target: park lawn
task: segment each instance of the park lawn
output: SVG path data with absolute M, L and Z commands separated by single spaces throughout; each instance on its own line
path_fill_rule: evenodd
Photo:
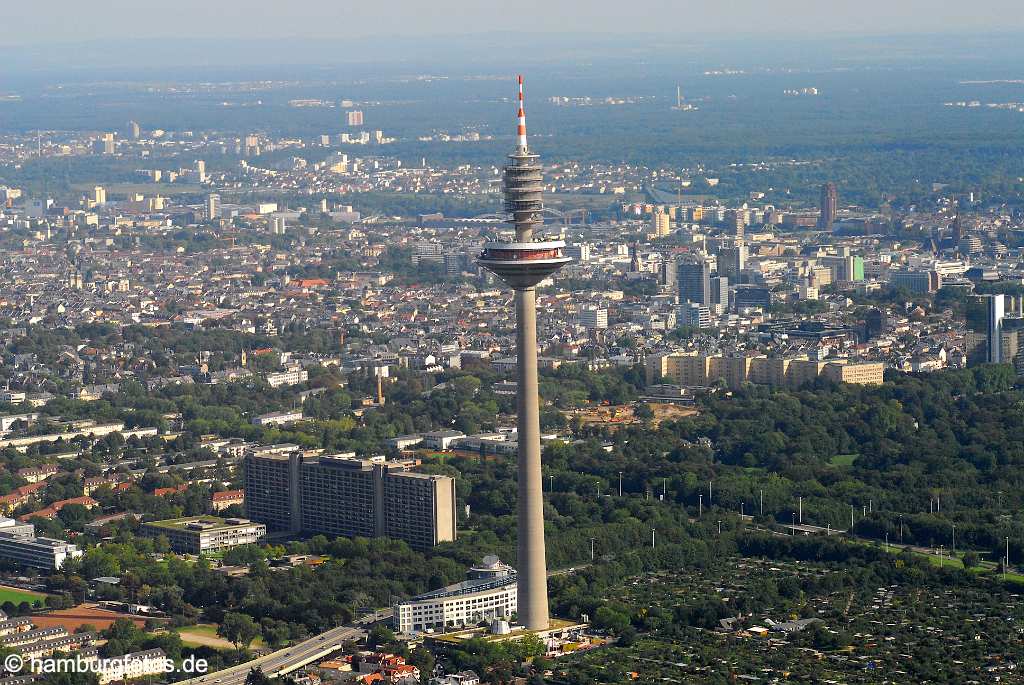
M 15 604 L 19 604 L 25 600 L 31 604 L 37 600 L 41 601 L 45 600 L 46 594 L 14 588 L 4 586 L 0 586 L 0 604 L 9 601 Z
M 854 462 L 860 455 L 858 454 L 844 454 L 833 456 L 830 460 L 830 464 L 834 466 L 844 467 L 848 467 L 852 466 Z
M 185 626 L 178 629 L 178 633 L 186 632 L 213 637 L 219 637 L 217 634 L 217 630 L 218 626 L 215 624 L 198 624 L 191 626 Z
M 198 624 L 191 626 L 185 626 L 175 629 L 181 637 L 183 643 L 192 646 L 212 646 L 209 641 L 223 641 L 227 646 L 231 643 L 217 634 L 217 624 Z M 263 647 L 264 645 L 262 638 L 258 637 L 249 645 L 250 648 Z M 197 640 L 190 640 L 189 636 L 194 636 Z

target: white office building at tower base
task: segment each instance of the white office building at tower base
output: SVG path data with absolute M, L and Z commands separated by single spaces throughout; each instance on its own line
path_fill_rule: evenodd
M 414 634 L 424 632 L 444 632 L 476 626 L 481 623 L 496 621 L 510 621 L 517 608 L 517 574 L 513 568 L 503 563 L 495 556 L 486 556 L 480 565 L 470 569 L 468 580 L 433 591 L 396 604 L 394 608 L 394 624 L 397 631 L 404 634 Z

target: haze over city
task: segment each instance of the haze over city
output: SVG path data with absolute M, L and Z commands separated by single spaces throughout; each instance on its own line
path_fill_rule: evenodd
M 646 33 L 687 37 L 703 33 L 725 31 L 737 36 L 774 35 L 791 38 L 812 34 L 883 35 L 930 32 L 949 34 L 985 31 L 1009 32 L 1024 25 L 1017 3 L 1010 0 L 986 0 L 974 3 L 931 2 L 918 0 L 821 3 L 810 0 L 780 0 L 769 3 L 748 0 L 714 3 L 685 0 L 640 0 L 627 5 L 609 0 L 543 2 L 524 0 L 513 4 L 477 3 L 449 0 L 424 3 L 413 0 L 394 0 L 383 5 L 325 0 L 300 0 L 291 4 L 262 0 L 221 0 L 213 3 L 196 0 L 180 0 L 172 5 L 152 1 L 104 0 L 95 4 L 93 12 L 81 12 L 80 4 L 71 0 L 53 0 L 38 4 L 15 3 L 5 9 L 5 42 L 26 44 L 42 42 L 141 38 L 304 38 L 344 40 L 349 37 L 458 35 L 471 32 L 582 33 L 605 33 L 610 41 L 617 35 Z

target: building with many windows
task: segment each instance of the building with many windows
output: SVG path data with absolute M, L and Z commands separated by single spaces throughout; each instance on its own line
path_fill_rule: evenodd
M 11 562 L 25 566 L 51 570 L 59 570 L 67 559 L 80 558 L 83 553 L 77 545 L 63 541 L 42 537 L 36 537 L 34 525 L 27 523 L 19 523 L 9 518 L 0 518 L 0 560 Z
M 294 367 L 281 372 L 271 373 L 267 374 L 266 378 L 268 385 L 273 388 L 300 384 L 309 380 L 308 371 L 300 367 Z
M 676 268 L 676 277 L 681 301 L 694 303 L 705 306 L 709 306 L 711 299 L 711 275 L 712 271 L 710 262 L 704 258 L 697 261 L 680 261 Z
M 247 516 L 264 523 L 271 532 L 308 532 L 335 536 L 390 537 L 403 540 L 415 549 L 427 549 L 443 542 L 454 541 L 456 536 L 455 491 L 453 478 L 444 476 L 411 472 L 406 462 L 355 459 L 349 456 L 327 456 L 305 457 L 297 449 L 248 454 L 245 461 L 245 494 Z
M 246 513 L 250 519 L 264 523 L 270 532 L 301 531 L 298 482 L 301 454 L 297 445 L 282 444 L 257 447 L 248 451 L 245 457 L 245 471 Z
M 468 627 L 497 620 L 511 620 L 517 609 L 517 573 L 512 567 L 502 563 L 497 556 L 486 556 L 480 565 L 469 570 L 468 580 L 441 588 L 398 603 L 394 606 L 394 627 L 399 633 L 412 634 L 427 631 L 441 632 Z
M 140 530 L 143 535 L 154 538 L 163 535 L 167 537 L 174 552 L 184 554 L 197 554 L 228 549 L 241 545 L 257 543 L 266 536 L 267 529 L 266 525 L 239 518 L 231 518 L 225 519 L 212 516 L 198 516 L 144 523 Z
M 579 313 L 579 319 L 580 325 L 589 330 L 600 330 L 608 328 L 608 309 L 601 307 L 589 306 L 581 309 Z
M 659 380 L 685 387 L 713 385 L 717 382 L 723 382 L 727 387 L 736 388 L 745 383 L 762 384 L 795 388 L 821 377 L 837 382 L 860 384 L 881 384 L 884 380 L 884 363 L 878 362 L 850 363 L 844 360 L 834 361 L 822 361 L 813 359 L 713 354 L 709 355 L 696 352 L 681 352 L 648 357 L 646 371 L 649 384 Z

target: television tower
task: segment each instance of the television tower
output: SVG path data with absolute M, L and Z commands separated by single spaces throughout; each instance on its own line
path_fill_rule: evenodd
M 572 260 L 563 256 L 564 241 L 535 239 L 535 229 L 543 224 L 542 209 L 543 174 L 538 155 L 530 152 L 527 143 L 522 76 L 519 76 L 517 145 L 503 171 L 504 206 L 515 229 L 514 242 L 486 242 L 477 263 L 495 274 L 514 290 L 516 314 L 518 483 L 518 621 L 530 630 L 543 630 L 549 627 L 543 508 L 536 331 L 536 285 Z

